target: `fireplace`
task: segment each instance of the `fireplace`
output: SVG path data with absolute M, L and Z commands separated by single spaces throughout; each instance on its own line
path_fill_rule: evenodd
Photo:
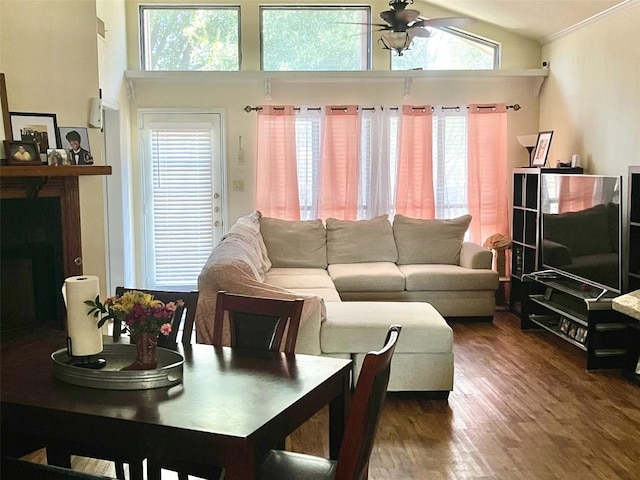
M 22 199 L 0 199 L 0 258 L 1 262 L 0 305 L 2 334 L 8 334 L 43 327 L 64 328 L 64 306 L 60 288 L 64 280 L 60 199 L 56 197 L 38 197 Z
M 92 168 L 107 169 L 110 174 L 110 167 L 56 167 L 55 171 L 49 169 L 54 167 L 0 167 L 0 245 L 2 265 L 0 308 L 0 332 L 2 343 L 37 329 L 51 328 L 64 329 L 65 312 L 61 289 L 66 277 L 82 274 L 82 263 L 80 229 L 80 212 L 77 169 L 83 169 L 80 174 L 90 174 Z

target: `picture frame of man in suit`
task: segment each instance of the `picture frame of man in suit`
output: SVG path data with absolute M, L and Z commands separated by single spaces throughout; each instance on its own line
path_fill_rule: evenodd
M 68 160 L 70 165 L 93 165 L 94 161 L 90 151 L 87 128 L 81 127 L 59 127 L 60 137 L 66 141 L 65 147 L 68 153 Z

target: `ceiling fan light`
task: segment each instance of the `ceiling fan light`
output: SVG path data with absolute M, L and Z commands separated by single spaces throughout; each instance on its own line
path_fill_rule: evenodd
M 403 51 L 407 49 L 411 46 L 412 40 L 411 36 L 406 32 L 383 32 L 379 40 L 383 45 L 384 48 L 391 50 L 395 50 L 399 56 L 403 55 Z

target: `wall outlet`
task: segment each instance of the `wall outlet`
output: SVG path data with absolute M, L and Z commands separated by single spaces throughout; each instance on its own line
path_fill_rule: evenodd
M 234 180 L 232 183 L 232 190 L 235 191 L 244 191 L 244 181 L 242 180 Z

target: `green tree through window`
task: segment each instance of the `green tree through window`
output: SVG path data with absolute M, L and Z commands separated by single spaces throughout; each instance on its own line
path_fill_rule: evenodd
M 261 7 L 262 51 L 262 71 L 342 71 L 365 70 L 370 68 L 369 36 L 367 27 L 370 17 L 370 9 L 366 7 L 307 7 L 301 8 Z
M 142 56 L 142 62 L 144 70 L 165 71 L 173 70 L 184 71 L 236 71 L 240 70 L 239 37 L 239 7 L 181 7 L 177 8 L 141 6 Z

